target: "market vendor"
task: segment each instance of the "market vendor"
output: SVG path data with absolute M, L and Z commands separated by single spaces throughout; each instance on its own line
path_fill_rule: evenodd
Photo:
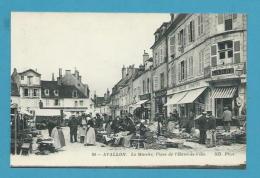
M 224 107 L 223 117 L 222 115 L 223 119 L 224 125 L 224 128 L 226 132 L 230 132 L 230 127 L 232 119 L 232 113 L 229 109 L 229 107 Z
M 130 118 L 132 117 L 126 116 L 126 121 L 125 119 L 126 127 L 126 131 L 128 131 L 128 132 L 127 136 L 123 137 L 123 146 L 125 147 L 129 147 L 131 146 L 130 141 L 134 134 L 136 130 L 133 120 Z
M 201 144 L 205 144 L 206 139 L 207 123 L 206 116 L 207 112 L 205 111 L 203 111 L 202 114 L 198 120 L 199 129 L 200 133 L 200 138 L 199 143 Z
M 92 120 L 88 120 L 86 134 L 84 142 L 85 147 L 86 146 L 92 146 L 96 144 L 96 140 L 95 129 L 93 128 L 94 126 L 94 124 Z
M 119 117 L 115 117 L 117 118 L 114 118 L 111 124 L 111 128 L 114 133 L 118 133 L 119 131 Z
M 212 115 L 212 111 L 207 111 L 206 119 L 207 121 L 207 130 L 206 135 L 207 133 L 207 138 L 206 143 L 207 147 L 215 147 L 216 145 L 216 118 Z
M 139 127 L 140 137 L 141 138 L 145 139 L 145 135 L 147 130 L 146 126 L 144 125 L 145 121 L 146 120 L 142 119 Z

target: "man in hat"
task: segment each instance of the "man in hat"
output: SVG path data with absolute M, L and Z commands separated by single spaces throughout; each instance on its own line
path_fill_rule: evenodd
M 69 129 L 70 127 L 70 142 L 72 142 L 70 143 L 77 142 L 77 133 L 78 123 L 77 119 L 74 114 L 73 114 L 71 118 L 68 123 Z
M 199 143 L 201 144 L 205 144 L 206 139 L 207 123 L 206 114 L 208 114 L 204 111 L 203 110 L 202 115 L 198 120 L 198 122 L 200 133 L 200 138 Z
M 230 126 L 232 119 L 232 112 L 230 111 L 228 107 L 224 107 L 223 117 L 222 115 L 223 119 L 224 125 L 224 128 L 226 132 L 230 132 Z

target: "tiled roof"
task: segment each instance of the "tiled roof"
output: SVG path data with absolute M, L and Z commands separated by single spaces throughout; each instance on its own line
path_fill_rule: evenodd
M 19 73 L 19 74 L 23 74 L 28 72 L 32 72 L 39 76 L 41 76 L 41 74 L 32 69 L 29 69 L 24 71 Z
M 87 98 L 81 91 L 74 86 L 64 85 L 58 85 L 58 82 L 56 81 L 41 81 L 42 91 L 41 90 L 42 96 L 42 98 L 73 98 L 73 91 L 77 91 L 78 97 L 79 98 Z M 45 90 L 48 89 L 49 91 L 49 95 L 45 95 Z M 57 90 L 58 92 L 58 96 L 55 96 L 55 95 L 54 91 Z
M 18 89 L 18 87 L 16 83 L 11 83 L 11 96 L 20 96 Z

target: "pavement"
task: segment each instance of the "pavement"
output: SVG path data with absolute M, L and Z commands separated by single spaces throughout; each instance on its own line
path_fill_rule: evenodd
M 98 142 L 95 146 L 85 146 L 81 143 L 70 143 L 69 138 L 69 128 L 64 126 L 63 130 L 65 138 L 66 146 L 56 153 L 51 153 L 47 155 L 43 155 L 29 154 L 28 156 L 18 155 L 10 155 L 10 163 L 12 167 L 91 167 L 128 166 L 132 167 L 139 166 L 167 166 L 165 167 L 174 166 L 210 166 L 240 166 L 246 164 L 246 144 L 233 144 L 229 146 L 219 146 L 211 148 L 206 148 L 205 145 L 201 145 L 197 143 L 189 142 L 184 142 L 185 148 L 181 149 L 175 148 L 169 148 L 161 150 L 154 150 L 150 149 L 146 150 L 142 148 L 138 149 L 133 148 L 115 147 L 108 146 Z M 48 134 L 47 130 L 42 130 L 43 136 Z

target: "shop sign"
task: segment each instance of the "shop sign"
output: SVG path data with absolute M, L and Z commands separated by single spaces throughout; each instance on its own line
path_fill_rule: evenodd
M 212 71 L 212 76 L 222 75 L 229 74 L 233 74 L 234 72 L 234 68 L 226 68 L 224 69 L 220 69 Z
M 167 94 L 167 90 L 163 90 L 155 92 L 155 97 L 163 96 Z
M 148 94 L 140 95 L 139 96 L 140 100 L 150 100 L 151 98 L 151 94 L 149 92 Z

